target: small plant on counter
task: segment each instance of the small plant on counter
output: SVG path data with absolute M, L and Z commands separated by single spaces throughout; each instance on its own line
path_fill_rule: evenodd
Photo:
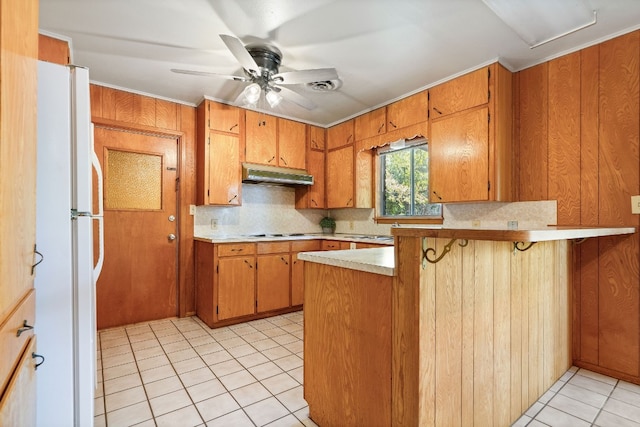
M 333 218 L 329 217 L 325 217 L 321 219 L 320 223 L 323 233 L 328 234 L 332 234 L 335 232 L 336 224 L 335 220 Z

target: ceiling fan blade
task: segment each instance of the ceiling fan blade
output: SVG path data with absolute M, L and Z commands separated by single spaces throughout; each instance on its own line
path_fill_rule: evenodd
M 339 78 L 337 72 L 334 68 L 325 68 L 321 69 L 313 69 L 294 71 L 285 72 L 274 75 L 273 77 L 277 84 L 288 85 L 310 83 L 315 82 L 335 80 Z
M 211 77 L 215 77 L 222 78 L 230 80 L 239 81 L 249 81 L 249 79 L 240 76 L 230 75 L 225 75 L 211 72 L 197 71 L 193 70 L 177 69 L 171 69 L 171 71 L 175 73 L 193 75 Z
M 250 70 L 254 71 L 259 72 L 259 68 L 255 61 L 251 55 L 246 49 L 242 42 L 237 38 L 232 36 L 221 34 L 220 36 L 227 47 L 245 70 Z
M 274 89 L 285 99 L 303 107 L 308 110 L 313 110 L 318 106 L 310 100 L 289 89 L 285 87 L 280 87 L 276 86 Z

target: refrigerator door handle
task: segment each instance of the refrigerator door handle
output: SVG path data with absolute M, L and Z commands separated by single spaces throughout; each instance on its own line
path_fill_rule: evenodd
M 99 256 L 93 272 L 94 282 L 95 284 L 102 270 L 104 259 L 104 218 L 103 195 L 103 175 L 99 160 L 94 150 L 93 136 L 94 134 L 94 125 L 91 123 L 91 142 L 92 164 L 93 168 L 96 170 L 97 176 L 98 200 L 98 212 L 92 215 L 93 219 L 98 221 L 99 239 Z

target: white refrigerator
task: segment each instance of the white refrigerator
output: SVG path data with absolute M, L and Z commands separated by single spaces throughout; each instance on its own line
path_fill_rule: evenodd
M 99 193 L 102 188 L 102 175 L 93 148 L 93 132 L 91 120 L 88 70 L 80 67 L 66 66 L 38 61 L 38 131 L 36 209 L 36 246 L 43 259 L 35 271 L 37 352 L 45 357 L 45 361 L 36 371 L 37 396 L 36 403 L 37 424 L 41 426 L 93 426 L 96 354 L 95 286 L 102 264 L 102 248 L 94 267 L 93 221 L 97 220 L 99 247 L 103 245 L 103 228 L 101 206 L 95 214 L 92 209 L 92 168 L 96 169 Z M 101 193 L 98 198 L 102 204 Z

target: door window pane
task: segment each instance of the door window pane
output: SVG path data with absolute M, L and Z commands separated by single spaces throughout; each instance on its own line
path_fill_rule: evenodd
M 162 155 L 123 151 L 108 149 L 106 153 L 106 168 L 104 184 L 105 198 L 105 209 L 134 210 L 160 210 L 162 206 Z

